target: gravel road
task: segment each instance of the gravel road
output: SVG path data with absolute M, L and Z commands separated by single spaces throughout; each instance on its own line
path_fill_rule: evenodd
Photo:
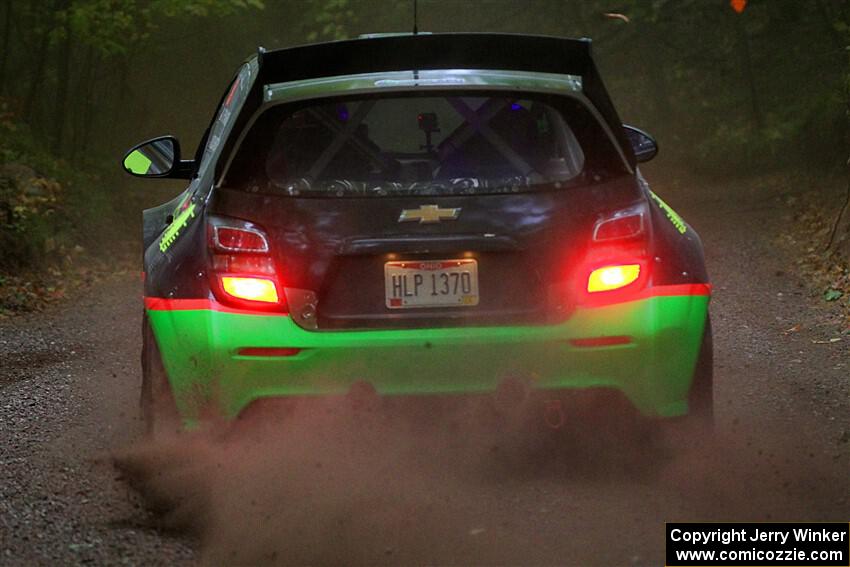
M 774 244 L 790 213 L 780 189 L 749 184 L 691 191 L 686 184 L 656 184 L 655 189 L 696 227 L 704 239 L 715 290 L 712 306 L 715 337 L 717 437 L 645 457 L 633 447 L 575 445 L 577 450 L 523 463 L 482 453 L 416 449 L 422 459 L 410 459 L 410 438 L 348 438 L 346 432 L 313 446 L 305 429 L 266 442 L 253 439 L 241 447 L 208 439 L 163 447 L 138 446 L 142 426 L 137 418 L 141 293 L 138 277 L 116 276 L 78 299 L 52 311 L 0 321 L 0 565 L 118 564 L 155 565 L 250 563 L 458 563 L 657 565 L 663 563 L 665 520 L 849 520 L 850 507 L 850 335 L 841 333 L 838 316 L 810 299 L 789 255 Z M 142 477 L 144 497 L 127 485 L 126 469 Z M 172 515 L 153 514 L 145 504 L 164 503 Z M 117 453 L 131 465 L 119 473 L 111 459 Z M 398 462 L 380 456 L 403 455 Z

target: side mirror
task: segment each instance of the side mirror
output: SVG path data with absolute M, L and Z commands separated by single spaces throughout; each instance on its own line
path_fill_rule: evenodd
M 173 178 L 190 179 L 194 171 L 194 161 L 181 161 L 179 140 L 172 136 L 163 136 L 140 143 L 129 150 L 124 157 L 122 164 L 125 171 L 133 176 L 151 178 Z
M 656 156 L 658 152 L 658 145 L 655 139 L 650 135 L 642 130 L 632 126 L 623 124 L 623 128 L 631 145 L 637 162 L 648 162 Z

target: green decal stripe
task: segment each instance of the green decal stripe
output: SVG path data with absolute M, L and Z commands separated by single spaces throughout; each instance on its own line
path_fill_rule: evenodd
M 653 192 L 649 191 L 651 196 L 665 213 L 667 217 L 680 233 L 683 234 L 687 231 L 687 226 L 683 219 L 665 202 Z
M 288 316 L 235 313 L 207 309 L 147 310 L 180 410 L 189 418 L 201 412 L 195 403 L 199 392 L 207 393 L 225 415 L 236 415 L 253 400 L 268 396 L 311 395 L 346 392 L 355 382 L 367 380 L 383 395 L 492 392 L 507 375 L 530 377 L 539 388 L 613 387 L 622 391 L 645 415 L 679 416 L 687 411 L 687 395 L 703 333 L 709 299 L 708 295 L 667 295 L 600 307 L 576 309 L 568 321 L 557 325 L 327 332 L 305 331 Z M 301 349 L 299 353 L 289 357 L 251 357 L 238 355 L 237 350 L 244 347 Z M 631 338 L 629 343 L 589 348 L 574 345 L 570 340 L 611 336 Z
M 159 248 L 164 253 L 179 236 L 182 228 L 186 227 L 190 220 L 194 218 L 195 204 L 193 203 L 177 216 L 165 231 L 161 238 Z

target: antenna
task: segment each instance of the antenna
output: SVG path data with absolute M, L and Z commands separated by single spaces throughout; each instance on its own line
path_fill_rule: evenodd
M 418 35 L 418 0 L 413 0 L 413 35 Z

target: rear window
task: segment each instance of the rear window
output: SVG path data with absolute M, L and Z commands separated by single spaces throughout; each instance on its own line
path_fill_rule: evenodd
M 354 99 L 332 99 L 296 105 L 280 105 L 266 110 L 255 122 L 234 157 L 225 185 L 254 192 L 321 197 L 491 194 L 521 192 L 597 182 L 625 171 L 621 158 L 592 114 L 578 101 L 564 97 L 530 98 L 526 96 L 459 96 L 455 93 L 448 95 L 377 97 Z

